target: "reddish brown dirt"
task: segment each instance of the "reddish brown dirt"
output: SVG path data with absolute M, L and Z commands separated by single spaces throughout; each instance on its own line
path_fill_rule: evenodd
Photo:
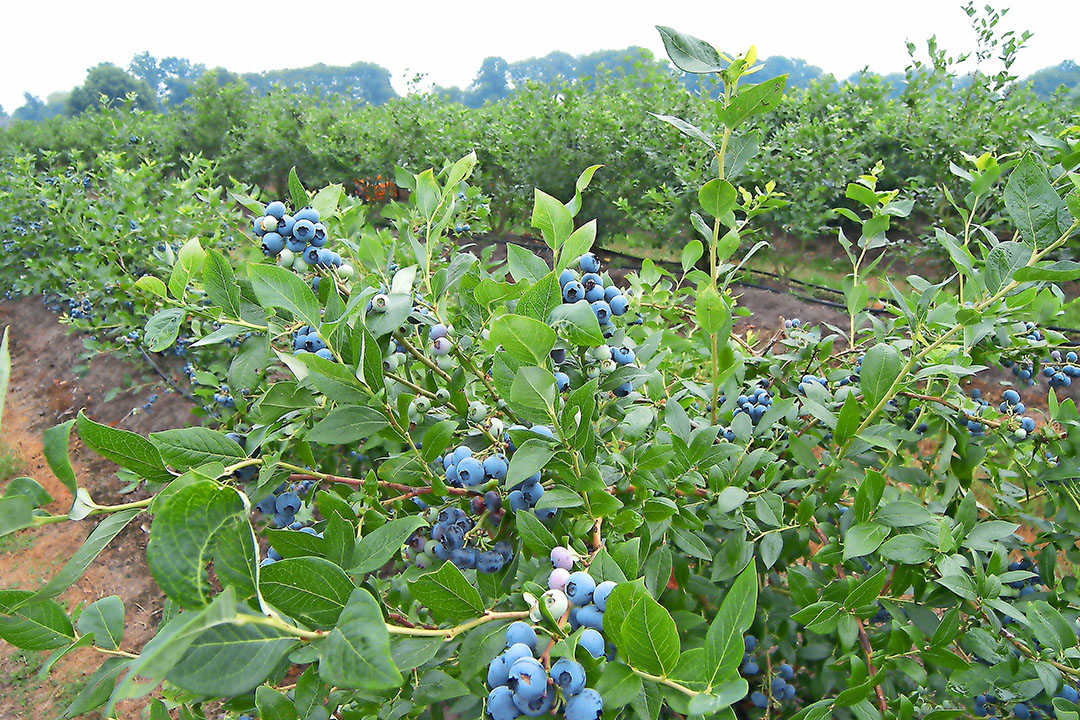
M 47 509 L 54 513 L 66 513 L 73 499 L 50 471 L 42 454 L 41 435 L 44 430 L 75 415 L 81 407 L 96 420 L 143 433 L 190 424 L 189 403 L 160 389 L 145 389 L 136 396 L 126 392 L 107 402 L 103 399 L 125 374 L 140 376 L 149 368 L 130 366 L 108 355 L 94 358 L 85 377 L 75 378 L 70 368 L 81 363 L 82 343 L 33 297 L 19 301 L 0 304 L 0 326 L 8 326 L 12 373 L 2 421 L 4 442 L 21 461 L 20 473 L 37 480 L 56 499 Z M 146 566 L 145 545 L 150 520 L 140 515 L 104 550 L 82 578 L 59 598 L 70 610 L 109 595 L 119 595 L 125 603 L 126 626 L 122 649 L 135 652 L 152 636 L 160 616 L 161 597 Z M 34 673 L 47 654 L 23 653 L 0 641 L 0 718 L 38 719 L 57 718 L 106 656 L 87 648 L 72 653 L 54 667 L 48 678 L 39 681 Z M 6 537 L 0 547 L 0 587 L 35 590 L 64 565 L 97 523 L 93 519 L 45 526 Z M 87 450 L 72 432 L 71 457 L 79 481 L 100 504 L 114 504 L 140 498 L 141 494 L 120 495 L 122 484 L 115 476 L 116 466 Z M 150 413 L 130 414 L 131 408 L 141 406 L 152 391 L 161 395 Z M 120 715 L 135 717 L 144 703 L 131 702 Z

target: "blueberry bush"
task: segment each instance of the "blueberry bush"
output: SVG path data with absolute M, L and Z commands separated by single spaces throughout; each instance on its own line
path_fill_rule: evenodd
M 911 215 L 914 199 L 878 185 L 882 166 L 864 170 L 847 185 L 837 240 L 850 261 L 845 327 L 778 319 L 774 330 L 734 330 L 741 313 L 730 281 L 758 249 L 761 218 L 788 206 L 776 183 L 738 184 L 738 172 L 756 161 L 754 137 L 782 101 L 785 77 L 756 81 L 755 52 L 730 57 L 691 35 L 660 27 L 670 58 L 682 71 L 710 77 L 723 91 L 708 103 L 716 127 L 704 129 L 657 106 L 654 122 L 685 135 L 690 160 L 715 170 L 697 189 L 679 275 L 648 263 L 616 282 L 592 252 L 599 223 L 580 219 L 586 196 L 607 170 L 588 165 L 563 199 L 536 189 L 530 219 L 550 250 L 546 258 L 511 244 L 504 260 L 460 251 L 450 238 L 468 221 L 476 154 L 401 178 L 410 196 L 389 208 L 390 227 L 375 230 L 334 186 L 313 194 L 290 172 L 284 199 L 236 197 L 251 212 L 237 253 L 189 240 L 173 258 L 167 284 L 150 272 L 131 284 L 158 349 L 169 348 L 186 332 L 200 348 L 245 335 L 212 399 L 222 409 L 214 424 L 140 435 L 80 416 L 44 434 L 48 465 L 76 499 L 68 514 L 49 514 L 47 493 L 27 478 L 0 497 L 0 528 L 6 533 L 57 523 L 98 521 L 71 560 L 44 587 L 0 590 L 0 639 L 56 660 L 76 648 L 93 648 L 104 661 L 64 714 L 118 716 L 120 702 L 143 698 L 151 718 L 427 718 L 752 718 L 942 720 L 971 715 L 1076 719 L 1080 660 L 1077 454 L 1080 426 L 1075 404 L 1054 394 L 1080 373 L 1075 354 L 1048 325 L 1066 299 L 1056 283 L 1080 278 L 1080 264 L 1061 256 L 1080 225 L 1080 184 L 1069 139 L 1055 139 L 1037 152 L 973 154 L 955 161 L 964 192 L 947 194 L 956 219 L 933 234 L 955 270 L 939 281 L 911 275 L 882 313 L 872 313 L 867 281 L 882 258 L 890 223 Z M 156 635 L 136 653 L 124 641 L 125 610 L 118 596 L 71 608 L 57 600 L 118 533 L 137 518 L 148 525 L 147 565 L 167 601 Z M 72 430 L 86 446 L 141 479 L 142 499 L 102 506 L 67 460 Z M 967 392 L 966 382 L 994 366 L 1019 367 L 1016 386 L 993 398 Z

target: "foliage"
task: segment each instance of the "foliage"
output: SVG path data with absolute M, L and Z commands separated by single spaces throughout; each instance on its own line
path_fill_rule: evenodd
M 156 108 L 157 104 L 153 91 L 144 80 L 137 80 L 120 68 L 110 63 L 102 63 L 89 70 L 83 85 L 75 88 L 68 97 L 65 104 L 67 115 L 78 115 L 90 109 L 96 109 L 100 106 L 114 106 L 121 103 L 130 94 L 135 95 L 135 106 L 142 110 L 150 110 Z
M 1035 136 L 1037 152 L 998 148 L 952 158 L 958 192 L 942 191 L 956 222 L 931 232 L 956 271 L 944 278 L 909 277 L 882 315 L 872 313 L 866 281 L 887 250 L 889 228 L 913 214 L 920 193 L 888 185 L 883 163 L 855 173 L 843 187 L 844 205 L 826 215 L 852 268 L 845 286 L 847 328 L 809 327 L 791 318 L 767 336 L 732 329 L 741 310 L 728 285 L 758 249 L 762 220 L 792 207 L 773 181 L 747 182 L 766 157 L 757 138 L 783 116 L 786 77 L 759 79 L 755 51 L 729 57 L 691 35 L 659 28 L 672 62 L 716 88 L 690 100 L 659 85 L 641 97 L 681 100 L 634 121 L 685 138 L 673 163 L 698 170 L 677 275 L 647 261 L 604 301 L 612 279 L 595 275 L 598 222 L 581 220 L 612 169 L 591 165 L 557 192 L 533 189 L 528 218 L 549 249 L 550 261 L 511 245 L 503 262 L 456 251 L 449 238 L 465 220 L 484 222 L 479 153 L 465 153 L 434 168 L 397 174 L 410 198 L 383 211 L 391 227 L 374 229 L 333 184 L 312 194 L 290 170 L 278 190 L 285 202 L 265 204 L 236 187 L 231 196 L 263 233 L 277 232 L 289 210 L 311 206 L 345 263 L 310 267 L 260 258 L 254 233 L 222 252 L 219 219 L 232 218 L 205 159 L 172 179 L 107 151 L 93 161 L 104 179 L 91 202 L 79 177 L 39 181 L 34 157 L 9 168 L 13 207 L 46 206 L 50 233 L 95 232 L 84 267 L 123 273 L 110 293 L 139 303 L 149 349 L 166 350 L 185 334 L 211 353 L 243 335 L 228 363 L 195 379 L 227 399 L 216 425 L 137 435 L 80 415 L 44 437 L 48 466 L 77 498 L 66 515 L 44 511 L 51 498 L 30 478 L 11 482 L 0 502 L 0 532 L 101 519 L 69 562 L 44 587 L 0 591 L 0 638 L 23 649 L 64 653 L 93 647 L 105 660 L 64 715 L 71 717 L 151 694 L 150 716 L 204 717 L 214 701 L 228 717 L 257 712 L 264 718 L 507 718 L 556 711 L 571 720 L 658 717 L 949 718 L 1007 708 L 1017 717 L 1074 717 L 1080 673 L 1080 604 L 1076 584 L 1080 420 L 1074 403 L 1047 391 L 1047 410 L 1034 419 L 1013 389 L 980 405 L 961 385 L 994 364 L 1022 365 L 1024 387 L 1080 376 L 1079 361 L 1046 326 L 1066 300 L 1056 283 L 1080 279 L 1080 265 L 1060 253 L 1080 229 L 1080 136 Z M 112 539 L 142 513 L 149 514 L 148 566 L 167 601 L 157 633 L 137 654 L 126 649 L 123 602 L 113 596 L 73 609 L 58 599 Z M 102 506 L 66 457 L 72 429 L 84 445 L 138 479 L 141 500 Z M 154 208 L 158 232 L 187 238 L 175 252 L 133 241 L 118 219 Z M 13 263 L 2 271 L 25 282 L 53 282 L 43 267 Z M 398 106 L 419 119 L 442 108 L 416 99 Z M 615 296 L 629 299 L 628 313 L 615 313 Z

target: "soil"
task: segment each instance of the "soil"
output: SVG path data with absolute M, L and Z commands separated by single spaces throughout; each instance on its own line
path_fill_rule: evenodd
M 49 470 L 42 453 L 41 432 L 76 415 L 82 407 L 93 419 L 143 433 L 191 424 L 190 405 L 176 394 L 149 387 L 136 394 L 123 393 L 107 402 L 105 398 L 125 374 L 140 376 L 149 368 L 132 366 L 110 356 L 96 356 L 83 377 L 75 377 L 70 368 L 82 364 L 83 345 L 36 297 L 0 304 L 0 326 L 8 326 L 12 370 L 3 417 L 3 440 L 18 467 L 12 475 L 28 475 L 40 483 L 55 500 L 46 508 L 52 513 L 66 513 L 74 498 Z M 146 565 L 145 546 L 150 519 L 140 515 L 104 550 L 82 577 L 58 599 L 70 609 L 116 594 L 124 601 L 126 626 L 121 648 L 135 653 L 154 635 L 163 603 Z M 48 653 L 26 653 L 0 642 L 0 719 L 43 720 L 59 717 L 89 677 L 106 657 L 91 649 L 80 649 L 63 658 L 42 681 L 35 676 Z M 0 539 L 0 587 L 33 589 L 43 584 L 61 568 L 97 524 L 94 519 L 43 526 Z M 140 492 L 122 496 L 115 465 L 86 449 L 72 432 L 70 454 L 78 478 L 99 504 L 115 504 L 141 498 Z M 153 391 L 160 395 L 150 412 L 131 415 L 132 408 L 140 408 Z M 145 702 L 133 701 L 124 704 L 119 716 L 135 717 Z

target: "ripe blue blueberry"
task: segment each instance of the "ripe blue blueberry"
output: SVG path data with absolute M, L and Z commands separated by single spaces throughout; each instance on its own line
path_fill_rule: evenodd
M 490 511 L 495 512 L 501 509 L 502 503 L 501 495 L 495 490 L 490 490 L 485 493 L 482 499 L 483 506 Z
M 279 221 L 277 232 L 284 237 L 291 237 L 295 223 L 295 219 L 292 215 L 285 214 Z
M 314 223 L 314 233 L 310 242 L 317 247 L 322 247 L 326 245 L 328 238 L 325 226 L 321 223 Z
M 490 720 L 515 720 L 521 716 L 513 701 L 513 693 L 508 687 L 502 686 L 496 686 L 489 694 L 487 702 L 487 718 Z
M 579 608 L 577 615 L 577 621 L 582 626 L 592 628 L 602 632 L 603 628 L 603 612 L 593 604 L 589 604 Z
M 276 511 L 281 514 L 288 515 L 294 515 L 300 509 L 302 502 L 298 495 L 293 492 L 285 492 L 277 497 L 275 503 Z
M 323 348 L 314 352 L 315 355 L 322 358 L 329 360 L 333 360 L 334 358 L 332 351 L 327 348 Z
M 593 593 L 593 602 L 601 612 L 605 611 L 608 598 L 617 585 L 614 581 L 603 581 L 597 585 Z
M 513 697 L 513 702 L 516 708 L 523 714 L 529 717 L 538 717 L 548 713 L 553 705 L 554 693 L 547 693 L 537 698 L 527 699 L 516 693 Z
M 273 201 L 266 206 L 264 214 L 279 219 L 283 217 L 286 211 L 286 208 L 283 202 L 279 201 Z
M 298 220 L 307 220 L 313 224 L 319 222 L 320 218 L 319 212 L 315 209 L 310 207 L 305 207 L 293 215 Z
M 309 220 L 300 217 L 300 212 L 295 217 L 297 218 L 293 227 L 293 239 L 304 242 L 305 244 L 315 236 L 315 224 Z
M 476 561 L 479 553 L 477 548 L 457 548 L 453 550 L 450 556 L 451 562 L 460 569 L 470 569 L 475 567 Z
M 483 461 L 483 468 L 485 475 L 491 478 L 500 480 L 505 478 L 508 466 L 505 456 L 500 454 L 490 456 Z
M 317 265 L 319 262 L 319 257 L 320 249 L 312 245 L 308 245 L 302 254 L 303 261 L 310 265 Z
M 590 303 L 594 303 L 603 301 L 604 295 L 604 289 L 602 285 L 598 284 L 595 284 L 590 286 L 586 287 L 585 296 L 585 300 Z
M 465 486 L 473 486 L 478 485 L 484 481 L 485 477 L 485 473 L 484 468 L 480 461 L 472 457 L 468 457 L 459 462 L 456 466 L 458 478 Z
M 1023 703 L 1017 703 L 1013 708 L 1013 715 L 1019 720 L 1028 720 L 1031 716 L 1031 712 L 1028 706 Z
M 576 280 L 577 278 L 576 274 L 571 269 L 567 268 L 562 271 L 559 278 L 560 287 L 565 287 L 565 285 Z
M 269 257 L 275 257 L 285 248 L 285 241 L 283 237 L 276 232 L 268 232 L 263 235 L 262 243 L 261 247 L 263 254 Z
M 527 482 L 521 489 L 522 499 L 527 503 L 528 507 L 534 507 L 545 493 L 543 486 L 538 482 Z
M 605 655 L 605 642 L 603 636 L 596 630 L 592 628 L 585 628 L 581 633 L 579 640 L 579 645 L 595 658 L 599 658 Z
M 563 288 L 563 298 L 566 303 L 574 303 L 583 299 L 585 295 L 585 290 L 581 283 L 575 280 L 567 283 Z
M 568 696 L 576 695 L 584 689 L 586 677 L 584 668 L 578 663 L 566 657 L 561 657 L 551 667 L 550 674 L 552 681 Z
M 1009 389 L 1005 391 L 1003 395 L 1004 400 L 1012 404 L 1018 403 L 1020 401 L 1020 397 L 1018 393 L 1014 390 Z
M 599 258 L 593 253 L 589 252 L 581 256 L 578 260 L 578 265 L 582 272 L 587 273 L 595 273 L 599 272 L 600 266 Z
M 599 720 L 603 714 L 603 699 L 597 691 L 592 689 L 585 689 L 580 693 L 571 697 L 565 706 L 565 720 Z
M 534 658 L 530 656 L 520 658 L 514 661 L 510 667 L 509 676 L 509 686 L 517 696 L 525 700 L 533 700 L 543 696 L 547 688 L 547 675 L 542 664 Z
M 506 662 L 506 658 L 505 654 L 499 654 L 489 665 L 487 676 L 487 683 L 489 687 L 496 688 L 507 684 L 509 676 L 509 668 Z
M 489 550 L 479 554 L 476 561 L 476 569 L 483 574 L 492 574 L 502 569 L 506 562 L 501 554 L 497 552 Z
M 759 666 L 753 660 L 747 659 L 740 668 L 740 672 L 743 676 L 750 677 L 757 675 L 760 670 Z
M 317 264 L 323 267 L 329 267 L 333 265 L 333 257 L 334 253 L 330 250 L 324 247 L 317 250 Z M 311 246 L 315 248 L 315 245 Z
M 454 449 L 452 456 L 453 464 L 457 464 L 464 459 L 472 456 L 472 451 L 468 446 L 462 445 Z
M 615 297 L 621 294 L 621 290 L 617 286 L 613 285 L 610 285 L 605 288 L 604 300 L 609 302 Z
M 611 317 L 611 307 L 607 302 L 601 299 L 591 302 L 591 308 L 600 323 L 606 322 Z
M 629 304 L 625 296 L 621 294 L 618 294 L 608 300 L 611 311 L 614 316 L 622 316 L 627 311 Z
M 558 392 L 564 392 L 569 389 L 570 381 L 569 377 L 565 372 L 557 371 L 553 374 L 556 382 Z
M 780 677 L 787 681 L 791 681 L 794 677 L 794 667 L 787 663 L 781 663 L 779 670 Z
M 516 621 L 507 627 L 505 635 L 507 649 L 517 643 L 525 644 L 530 650 L 535 651 L 537 640 L 537 636 L 533 627 L 526 623 L 521 621 Z
M 756 691 L 751 694 L 751 702 L 755 707 L 765 709 L 768 705 L 768 699 L 766 695 L 759 691 Z
M 770 683 L 770 687 L 773 694 L 775 696 L 781 693 L 786 686 L 785 680 L 781 677 L 773 677 Z
M 529 505 L 520 490 L 515 490 L 510 492 L 507 498 L 508 504 L 511 510 L 515 512 L 528 509 Z
M 286 248 L 293 253 L 302 253 L 307 246 L 306 241 L 298 239 L 294 236 L 286 237 Z

